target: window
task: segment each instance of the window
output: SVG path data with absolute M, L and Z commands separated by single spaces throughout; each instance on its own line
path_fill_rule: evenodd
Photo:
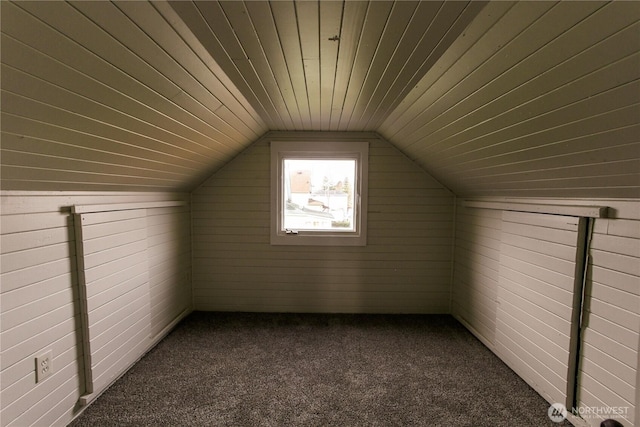
M 271 212 L 271 245 L 335 245 L 366 246 L 366 223 L 368 142 L 307 142 L 271 141 L 271 187 L 272 191 Z

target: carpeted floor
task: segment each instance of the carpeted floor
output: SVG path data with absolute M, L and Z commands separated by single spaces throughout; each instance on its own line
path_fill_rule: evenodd
M 514 427 L 571 426 L 569 422 L 555 423 L 546 416 L 549 404 L 476 339 L 451 316 L 427 315 L 266 314 L 262 313 L 215 313 L 195 312 L 185 319 L 174 331 L 92 404 L 70 425 L 75 426 L 424 426 Z

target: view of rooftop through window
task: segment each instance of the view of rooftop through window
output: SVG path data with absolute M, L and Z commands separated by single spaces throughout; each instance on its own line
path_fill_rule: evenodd
M 300 230 L 326 230 L 351 232 L 355 230 L 354 211 L 354 195 L 353 186 L 355 181 L 356 167 L 356 160 L 310 159 L 284 159 L 284 175 L 283 220 L 282 225 L 283 229 Z

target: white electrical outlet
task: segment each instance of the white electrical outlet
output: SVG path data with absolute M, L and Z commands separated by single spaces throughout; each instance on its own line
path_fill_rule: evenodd
M 52 354 L 51 349 L 45 353 L 35 358 L 36 366 L 36 382 L 39 382 L 50 376 L 53 372 L 52 359 Z

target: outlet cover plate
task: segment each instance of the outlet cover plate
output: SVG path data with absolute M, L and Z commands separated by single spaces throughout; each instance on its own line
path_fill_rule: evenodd
M 36 368 L 36 382 L 39 382 L 50 376 L 53 372 L 52 357 L 52 351 L 50 350 L 45 353 L 35 358 Z

